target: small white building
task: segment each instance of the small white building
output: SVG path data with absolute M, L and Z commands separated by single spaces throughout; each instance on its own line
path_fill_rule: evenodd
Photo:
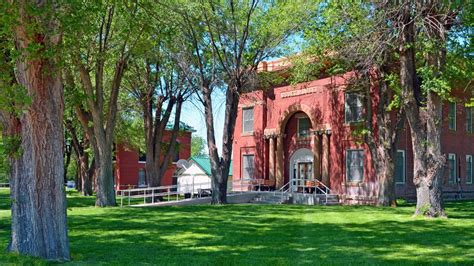
M 179 194 L 186 194 L 193 193 L 191 194 L 211 193 L 211 166 L 209 157 L 205 156 L 192 156 L 188 161 L 187 167 L 183 168 L 178 172 L 177 176 L 177 180 L 178 190 Z M 229 177 L 229 181 L 232 182 L 232 163 L 230 167 Z

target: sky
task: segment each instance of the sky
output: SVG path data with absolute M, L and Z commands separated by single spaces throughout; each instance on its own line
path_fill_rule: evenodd
M 206 131 L 206 127 L 204 113 L 204 109 L 201 102 L 191 98 L 187 100 L 183 106 L 181 121 L 193 127 L 196 131 L 192 136 L 198 136 L 203 137 L 207 141 Z M 222 142 L 223 128 L 225 113 L 225 96 L 222 91 L 216 90 L 213 94 L 213 99 L 214 122 L 216 143 L 218 148 L 219 154 L 220 156 L 222 153 Z M 208 153 L 207 148 L 204 152 Z

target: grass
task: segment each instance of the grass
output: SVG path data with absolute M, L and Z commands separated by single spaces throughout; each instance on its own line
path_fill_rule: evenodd
M 68 197 L 68 214 L 70 245 L 72 257 L 70 264 L 86 265 L 93 264 L 134 265 L 138 264 L 193 265 L 213 264 L 224 265 L 282 265 L 305 264 L 468 264 L 474 264 L 474 201 L 447 203 L 448 219 L 437 219 L 411 218 L 414 207 L 409 205 L 397 208 L 379 208 L 364 206 L 340 206 L 252 205 L 200 206 L 145 208 L 112 208 L 102 209 L 93 207 L 94 198 L 84 198 L 73 194 Z M 6 190 L 0 190 L 0 247 L 6 247 L 10 233 L 10 215 Z M 0 254 L 0 262 L 14 264 L 48 264 L 44 261 L 6 253 L 2 250 Z

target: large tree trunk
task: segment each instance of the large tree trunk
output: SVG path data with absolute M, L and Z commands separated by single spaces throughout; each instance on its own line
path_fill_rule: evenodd
M 227 186 L 231 160 L 234 131 L 236 119 L 236 115 L 238 107 L 239 95 L 236 88 L 229 88 L 226 93 L 226 105 L 224 126 L 223 139 L 223 145 L 222 158 L 219 157 L 215 140 L 214 120 L 212 104 L 211 91 L 209 88 L 202 88 L 203 95 L 207 134 L 207 140 L 211 165 L 211 170 L 212 176 L 211 180 L 212 184 L 212 195 L 211 204 L 227 204 Z
M 402 88 L 402 97 L 408 120 L 411 129 L 413 153 L 414 157 L 414 176 L 413 180 L 417 191 L 417 202 L 415 215 L 424 215 L 432 217 L 441 216 L 445 216 L 442 195 L 442 182 L 444 169 L 445 159 L 441 152 L 442 112 L 442 99 L 433 91 L 427 92 L 427 109 L 420 108 L 420 103 L 415 99 L 422 99 L 421 95 L 416 95 L 420 90 L 416 88 L 415 53 L 414 42 L 415 44 L 415 25 L 413 20 L 410 16 L 409 5 L 405 7 L 403 19 L 404 25 L 401 35 L 402 37 L 400 45 L 400 76 Z M 440 52 L 431 52 L 428 63 L 438 71 L 442 71 L 444 64 L 444 51 L 442 48 Z
M 373 165 L 375 166 L 375 172 L 378 179 L 378 195 L 376 203 L 377 206 L 390 206 L 395 207 L 396 203 L 395 182 L 394 178 L 395 174 L 395 162 L 394 157 L 400 129 L 402 128 L 404 120 L 403 112 L 399 109 L 394 118 L 391 112 L 386 112 L 392 100 L 393 93 L 385 80 L 387 74 L 389 73 L 387 68 L 382 66 L 375 69 L 375 75 L 371 75 L 371 80 L 375 78 L 378 85 L 378 101 L 376 103 L 376 108 L 372 108 L 373 99 L 368 90 L 366 94 L 367 98 L 367 126 L 370 130 L 366 137 L 366 142 L 368 145 L 372 158 Z M 375 109 L 376 121 L 372 121 L 373 113 L 372 109 Z
M 53 58 L 40 55 L 31 55 L 25 52 L 29 46 L 35 44 L 50 50 L 58 41 L 60 36 L 51 36 L 40 33 L 28 34 L 33 17 L 29 16 L 24 3 L 19 5 L 21 14 L 18 26 L 15 29 L 16 47 L 23 54 L 17 65 L 17 76 L 19 83 L 26 88 L 31 99 L 31 103 L 20 119 L 21 155 L 17 158 L 12 156 L 11 187 L 12 232 L 8 250 L 12 252 L 55 260 L 69 260 L 70 256 L 67 230 L 66 201 L 64 185 L 63 134 L 63 89 L 60 73 Z M 56 22 L 48 20 L 46 24 L 53 28 Z M 50 32 L 56 32 L 51 27 Z
M 428 95 L 427 108 L 427 140 L 431 141 L 427 147 L 427 178 L 430 191 L 429 199 L 430 203 L 430 207 L 425 214 L 432 217 L 446 216 L 443 205 L 442 188 L 446 157 L 441 152 L 442 113 L 442 99 L 435 93 L 431 91 Z
M 103 143 L 97 142 L 98 146 L 99 154 L 98 153 L 99 162 L 97 172 L 96 206 L 102 207 L 111 206 L 115 206 L 116 204 L 114 185 L 113 163 L 112 160 L 112 145 L 107 143 Z
M 378 178 L 379 187 L 377 205 L 380 206 L 389 206 L 396 207 L 395 181 L 394 178 L 395 173 L 394 160 L 394 154 L 387 150 L 382 147 L 383 151 L 379 151 L 378 162 L 375 164 L 376 168 L 376 174 Z

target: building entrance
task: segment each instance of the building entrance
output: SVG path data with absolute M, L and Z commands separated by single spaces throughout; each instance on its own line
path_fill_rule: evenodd
M 303 192 L 305 185 L 306 187 L 307 182 L 313 180 L 313 156 L 312 152 L 308 149 L 303 148 L 296 151 L 291 158 L 290 161 L 291 170 L 290 175 L 290 185 L 291 191 L 296 192 Z

